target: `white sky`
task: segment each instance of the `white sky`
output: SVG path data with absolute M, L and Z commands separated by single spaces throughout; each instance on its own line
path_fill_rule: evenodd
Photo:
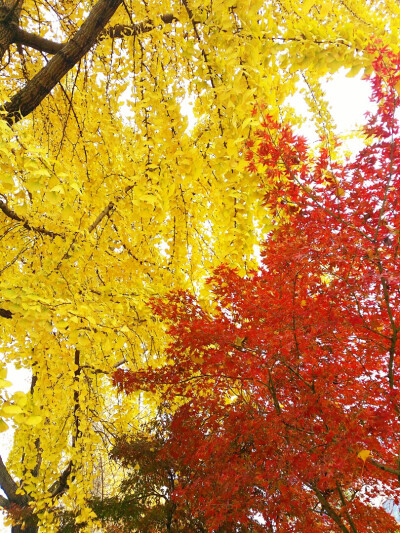
M 371 93 L 370 84 L 359 77 L 351 78 L 346 77 L 346 70 L 342 69 L 331 77 L 326 79 L 322 84 L 324 90 L 331 109 L 332 116 L 338 127 L 337 134 L 346 136 L 357 132 L 365 121 L 364 115 L 368 110 L 372 111 L 373 107 L 369 100 Z M 307 118 L 310 116 L 303 98 L 299 94 L 299 97 L 290 98 L 290 102 L 297 112 Z M 313 130 L 312 121 L 307 120 L 300 130 L 301 134 L 308 138 L 311 143 L 319 140 L 316 134 Z M 361 148 L 363 142 L 359 139 L 346 139 L 343 144 L 346 148 L 354 153 Z
M 371 89 L 369 83 L 360 79 L 360 77 L 352 78 L 345 77 L 345 71 L 341 69 L 333 78 L 333 79 L 325 84 L 325 88 L 328 100 L 332 109 L 333 115 L 340 129 L 338 132 L 342 134 L 347 133 L 364 122 L 364 114 L 371 109 L 371 105 L 369 101 L 371 94 Z

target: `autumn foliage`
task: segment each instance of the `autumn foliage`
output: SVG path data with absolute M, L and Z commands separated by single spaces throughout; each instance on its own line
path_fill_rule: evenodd
M 226 264 L 217 268 L 208 282 L 212 296 L 209 302 L 200 302 L 188 292 L 179 291 L 151 304 L 160 318 L 167 321 L 171 338 L 164 367 L 135 372 L 117 370 L 114 381 L 128 393 L 138 390 L 159 391 L 165 404 L 175 405 L 170 434 L 163 445 L 166 453 L 177 455 L 191 474 L 184 484 L 177 483 L 173 496 L 178 507 L 187 501 L 205 522 L 205 531 L 332 532 L 396 532 L 396 522 L 380 505 L 389 497 L 397 501 L 400 480 L 399 435 L 400 400 L 397 338 L 400 327 L 400 264 L 399 257 L 400 205 L 400 136 L 396 110 L 399 104 L 400 59 L 383 49 L 376 51 L 375 72 L 371 80 L 377 112 L 368 116 L 365 128 L 365 147 L 354 157 L 343 162 L 332 159 L 329 148 L 321 148 L 315 155 L 291 128 L 264 114 L 260 128 L 247 145 L 246 157 L 255 180 L 259 179 L 265 193 L 265 208 L 279 223 L 268 235 L 262 247 L 262 265 L 244 277 Z
M 308 481 L 295 472 L 307 473 L 322 491 L 309 450 L 324 457 L 337 473 L 351 465 L 370 488 L 372 471 L 395 478 L 398 466 L 377 433 L 381 449 L 362 435 L 371 410 L 392 409 L 386 398 L 389 375 L 396 390 L 396 369 L 386 352 L 394 328 L 370 307 L 365 312 L 378 344 L 361 370 L 367 375 L 382 350 L 382 394 L 350 364 L 346 379 L 353 383 L 346 401 L 358 400 L 346 410 L 333 402 L 323 406 L 331 433 L 342 427 L 340 414 L 357 413 L 367 387 L 380 404 L 368 403 L 349 440 L 354 449 L 335 463 L 335 438 L 326 451 L 290 421 L 303 415 L 305 428 L 320 422 L 318 437 L 325 444 L 323 417 L 308 411 L 310 399 L 327 393 L 334 385 L 324 380 L 329 368 L 319 354 L 348 342 L 340 301 L 331 318 L 327 308 L 344 272 L 321 252 L 311 269 L 310 247 L 329 240 L 341 222 L 319 211 L 310 192 L 333 209 L 350 202 L 351 169 L 338 167 L 333 150 L 314 157 L 290 129 L 274 122 L 277 118 L 295 128 L 302 121 L 292 97 L 301 92 L 312 124 L 332 142 L 334 124 L 323 88 L 324 77 L 348 68 L 349 76 L 373 72 L 375 51 L 367 47 L 374 36 L 395 52 L 399 51 L 400 3 L 393 0 L 9 0 L 0 0 L 0 431 L 10 444 L 10 453 L 0 449 L 0 509 L 13 533 L 82 533 L 169 529 L 236 531 L 264 528 L 259 510 L 274 528 L 297 527 L 306 499 L 321 520 L 333 522 Z M 149 362 L 161 370 L 137 386 L 156 390 L 155 394 L 121 394 L 111 383 L 116 369 L 143 370 Z M 158 437 L 146 428 L 160 408 L 172 417 L 154 456 L 151 447 L 133 464 L 144 431 L 149 443 Z M 392 193 L 389 189 L 377 236 L 365 247 L 370 267 L 376 268 L 375 249 L 389 250 L 383 236 Z M 126 440 L 133 453 L 121 459 L 132 484 L 119 494 L 122 472 L 109 457 L 118 442 Z M 165 486 L 164 458 L 176 474 L 168 502 L 160 496 Z M 351 529 L 335 491 L 323 496 Z M 294 302 L 290 264 L 298 264 L 309 276 L 297 279 Z M 382 187 L 376 192 L 361 191 L 365 202 L 382 205 Z M 185 291 L 153 305 L 164 321 L 156 318 L 148 300 L 163 297 L 172 290 Z M 260 264 L 254 250 L 266 239 L 264 268 L 251 273 Z M 353 486 L 348 478 L 341 479 L 343 496 L 350 501 Z M 334 362 L 340 392 L 345 362 Z M 380 75 L 390 83 L 390 61 L 383 61 Z M 294 333 L 298 339 L 301 364 L 294 365 Z M 317 339 L 313 317 L 316 304 L 321 335 Z M 315 224 L 314 244 L 302 233 Z M 308 375 L 314 357 L 321 376 Z M 372 228 L 379 217 L 375 212 L 364 224 Z M 252 313 L 258 297 L 269 304 Z M 363 494 L 348 506 L 369 503 Z M 344 212 L 350 223 L 356 224 L 356 213 Z M 132 386 L 141 376 L 123 375 Z M 203 282 L 222 264 L 208 287 Z M 353 251 L 349 248 L 337 261 L 346 261 Z M 343 239 L 350 241 L 350 228 L 343 228 Z M 176 330 L 166 335 L 168 318 Z M 299 377 L 314 384 L 314 394 Z M 278 401 L 272 410 L 270 388 Z M 374 164 L 384 171 L 387 161 Z M 395 283 L 385 276 L 391 292 Z M 380 424 L 391 420 L 389 411 Z

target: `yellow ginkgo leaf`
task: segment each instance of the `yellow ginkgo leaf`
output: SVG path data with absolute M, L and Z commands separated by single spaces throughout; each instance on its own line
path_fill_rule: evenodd
M 23 420 L 28 425 L 34 426 L 38 424 L 42 421 L 42 417 L 38 415 L 32 415 Z
M 20 407 L 17 405 L 3 405 L 2 410 L 3 414 L 6 416 L 12 416 L 21 413 L 22 411 L 21 407 Z
M 243 348 L 247 340 L 247 337 L 242 337 L 236 336 L 236 338 L 234 344 L 235 347 L 241 349 L 239 348 Z
M 15 403 L 17 405 L 22 408 L 24 408 L 26 405 L 28 400 L 26 394 L 20 391 L 16 391 L 18 392 L 15 392 L 12 398 L 12 399 Z
M 371 454 L 371 451 L 369 450 L 363 450 L 358 453 L 358 457 L 364 461 L 364 463 Z

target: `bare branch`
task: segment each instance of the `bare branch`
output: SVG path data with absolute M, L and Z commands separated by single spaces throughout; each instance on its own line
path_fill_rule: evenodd
M 357 533 L 357 531 L 356 527 L 348 510 L 346 498 L 345 497 L 339 482 L 336 482 L 338 493 L 343 506 L 350 526 L 353 533 Z
M 73 412 L 73 416 L 75 428 L 75 433 L 73 436 L 73 447 L 75 447 L 77 441 L 82 435 L 79 425 L 80 420 L 79 418 L 80 400 L 80 396 L 78 384 L 80 379 L 82 368 L 80 364 L 80 350 L 75 349 L 74 358 L 74 363 L 76 367 L 74 374 L 74 382 L 75 384 L 73 396 L 74 405 Z
M 310 488 L 314 491 L 321 505 L 325 510 L 328 515 L 338 526 L 340 530 L 344 533 L 350 533 L 349 529 L 344 525 L 340 517 L 335 510 L 330 504 L 322 492 L 318 488 L 315 484 L 309 484 Z
M 111 201 L 103 210 L 89 227 L 88 229 L 89 233 L 93 232 L 93 231 L 100 223 L 104 218 L 104 217 L 108 215 L 115 206 L 114 202 Z M 126 187 L 125 186 L 124 194 L 126 195 L 129 191 L 133 189 L 134 185 L 130 185 Z M 122 199 L 120 195 L 117 199 L 117 200 Z

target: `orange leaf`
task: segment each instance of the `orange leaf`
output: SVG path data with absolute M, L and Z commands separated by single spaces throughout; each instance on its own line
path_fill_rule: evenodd
M 358 457 L 360 458 L 365 462 L 370 455 L 371 455 L 371 451 L 369 450 L 363 450 L 358 453 Z

